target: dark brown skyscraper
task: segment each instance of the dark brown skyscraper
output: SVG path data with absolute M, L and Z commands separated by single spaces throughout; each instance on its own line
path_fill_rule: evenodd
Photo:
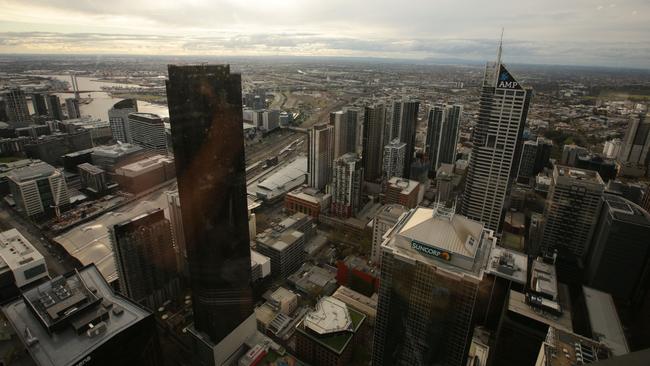
M 251 272 L 247 211 L 241 85 L 241 74 L 231 74 L 229 65 L 198 65 L 184 66 L 168 65 L 167 94 L 183 224 L 193 296 L 194 326 L 198 331 L 206 333 L 214 343 L 218 343 L 253 313 L 253 308 L 250 282 Z

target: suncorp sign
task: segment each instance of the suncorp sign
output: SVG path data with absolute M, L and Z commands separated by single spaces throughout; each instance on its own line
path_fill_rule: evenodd
M 416 240 L 411 240 L 411 247 L 421 253 L 447 261 L 451 261 L 451 255 L 449 252 L 441 250 L 436 248 L 420 242 Z

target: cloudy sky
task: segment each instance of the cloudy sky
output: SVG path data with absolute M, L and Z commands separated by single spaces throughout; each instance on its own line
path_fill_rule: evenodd
M 504 58 L 507 62 L 619 66 L 650 68 L 650 0 L 632 0 L 613 2 L 592 0 L 278 0 L 0 0 L 0 53 L 56 53 L 192 55 L 263 55 L 358 56 L 418 59 L 431 58 L 481 61 L 493 58 L 501 29 L 505 27 Z

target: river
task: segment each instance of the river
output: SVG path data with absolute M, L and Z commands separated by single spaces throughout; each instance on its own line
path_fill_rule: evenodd
M 108 119 L 108 110 L 116 103 L 123 99 L 112 97 L 106 92 L 92 92 L 90 93 L 81 93 L 81 98 L 93 98 L 89 104 L 80 104 L 80 110 L 82 117 L 87 115 L 107 121 Z M 110 87 L 139 87 L 139 85 L 114 83 L 108 82 L 98 81 L 91 77 L 81 76 L 77 76 L 77 82 L 80 90 L 101 90 L 101 86 Z M 167 106 L 155 104 L 143 101 L 138 101 L 138 109 L 140 112 L 153 113 L 163 117 L 168 117 L 169 114 Z M 54 78 L 71 83 L 70 75 L 43 75 L 41 76 Z M 57 93 L 63 103 L 66 98 L 73 97 L 73 92 L 67 93 Z M 28 103 L 29 108 L 31 113 L 33 113 L 32 104 Z

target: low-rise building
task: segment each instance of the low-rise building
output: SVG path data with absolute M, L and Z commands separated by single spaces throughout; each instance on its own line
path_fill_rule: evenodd
M 123 190 L 134 193 L 138 193 L 154 187 L 175 178 L 176 174 L 173 158 L 161 155 L 154 155 L 124 166 L 120 167 L 115 170 L 114 180 L 118 183 Z
M 310 216 L 316 220 L 318 220 L 320 214 L 328 211 L 331 203 L 331 194 L 323 193 L 311 187 L 302 187 L 286 194 L 284 202 L 284 206 L 288 213 L 292 214 L 296 212 L 300 212 Z
M 383 203 L 386 204 L 399 204 L 409 208 L 414 208 L 419 204 L 420 182 L 402 178 L 393 177 L 388 180 L 386 187 Z
M 35 218 L 49 217 L 53 215 L 58 215 L 61 211 L 66 209 L 70 202 L 67 186 L 64 176 L 61 171 L 44 162 L 40 162 L 25 167 L 13 170 L 8 176 L 10 189 L 17 209 L 28 217 Z

